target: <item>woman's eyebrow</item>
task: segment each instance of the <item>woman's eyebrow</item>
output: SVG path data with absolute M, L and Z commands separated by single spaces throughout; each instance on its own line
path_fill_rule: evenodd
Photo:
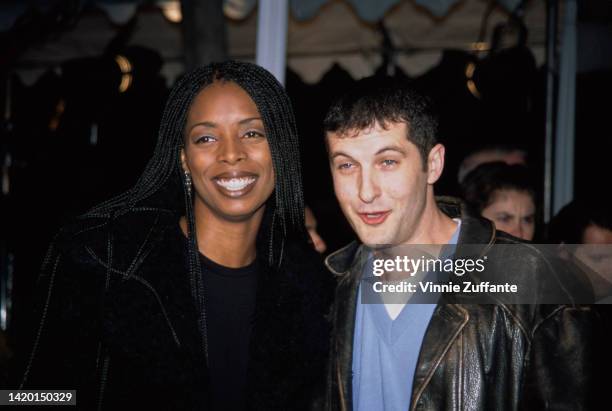
M 239 124 L 242 125 L 255 121 L 261 121 L 261 118 L 259 117 L 251 117 L 239 121 Z
M 512 217 L 516 216 L 512 213 L 504 211 L 501 211 L 494 214 L 498 217 L 508 216 Z
M 189 127 L 188 131 L 190 131 L 194 128 L 199 126 L 203 126 L 209 128 L 217 128 L 218 124 L 214 122 L 208 121 L 204 121 L 193 124 Z M 254 121 L 262 121 L 260 117 L 250 117 L 239 121 L 238 124 L 242 125 L 250 123 Z
M 194 124 L 189 127 L 188 131 L 190 131 L 194 128 L 198 126 L 203 126 L 209 128 L 217 128 L 217 124 L 213 122 L 207 121 L 202 121 L 204 122 L 199 122 Z

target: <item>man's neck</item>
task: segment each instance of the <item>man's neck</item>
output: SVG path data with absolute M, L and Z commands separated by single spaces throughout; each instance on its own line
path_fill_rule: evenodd
M 443 245 L 448 244 L 457 226 L 457 224 L 437 206 L 433 192 L 431 192 L 428 197 L 426 206 L 413 235 L 403 244 L 428 244 Z

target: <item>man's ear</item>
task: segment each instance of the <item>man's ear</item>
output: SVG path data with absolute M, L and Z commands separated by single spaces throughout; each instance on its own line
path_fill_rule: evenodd
M 427 184 L 434 184 L 440 177 L 442 173 L 444 167 L 445 153 L 445 147 L 441 144 L 436 144 L 430 151 L 428 155 L 427 164 Z
M 185 147 L 181 148 L 180 155 L 181 164 L 183 171 L 190 173 L 189 166 L 188 168 L 186 160 Z

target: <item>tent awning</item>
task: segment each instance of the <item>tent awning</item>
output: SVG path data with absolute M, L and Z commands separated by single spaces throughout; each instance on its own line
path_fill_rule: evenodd
M 104 11 L 112 22 L 116 24 L 122 24 L 128 21 L 134 15 L 141 4 L 154 4 L 161 8 L 176 9 L 180 7 L 180 0 L 80 0 L 81 8 L 91 4 Z M 44 10 L 57 6 L 57 2 L 50 0 L 37 0 L 33 2 L 25 2 L 21 0 L 5 0 L 0 15 L 0 31 L 6 31 L 10 29 L 16 20 L 32 7 Z M 406 0 L 343 0 L 350 5 L 363 21 L 371 23 L 381 20 L 389 10 Z M 299 21 L 309 20 L 315 17 L 322 7 L 338 0 L 289 0 L 290 8 L 293 18 Z M 258 0 L 224 0 L 224 11 L 228 18 L 240 20 L 252 14 Z M 435 17 L 443 17 L 449 12 L 451 8 L 464 0 L 414 0 L 417 5 L 424 8 Z M 521 0 L 496 0 L 499 5 L 510 11 L 514 10 L 521 2 Z

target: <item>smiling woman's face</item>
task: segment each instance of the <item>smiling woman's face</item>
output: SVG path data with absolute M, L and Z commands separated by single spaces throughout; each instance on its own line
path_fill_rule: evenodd
M 247 93 L 233 82 L 215 82 L 201 91 L 195 98 L 188 114 L 185 131 L 185 147 L 181 154 L 183 169 L 191 174 L 195 196 L 195 208 L 197 214 L 211 214 L 216 218 L 232 221 L 244 221 L 263 213 L 265 203 L 275 188 L 274 172 L 270 150 L 266 136 L 264 126 L 256 105 Z

